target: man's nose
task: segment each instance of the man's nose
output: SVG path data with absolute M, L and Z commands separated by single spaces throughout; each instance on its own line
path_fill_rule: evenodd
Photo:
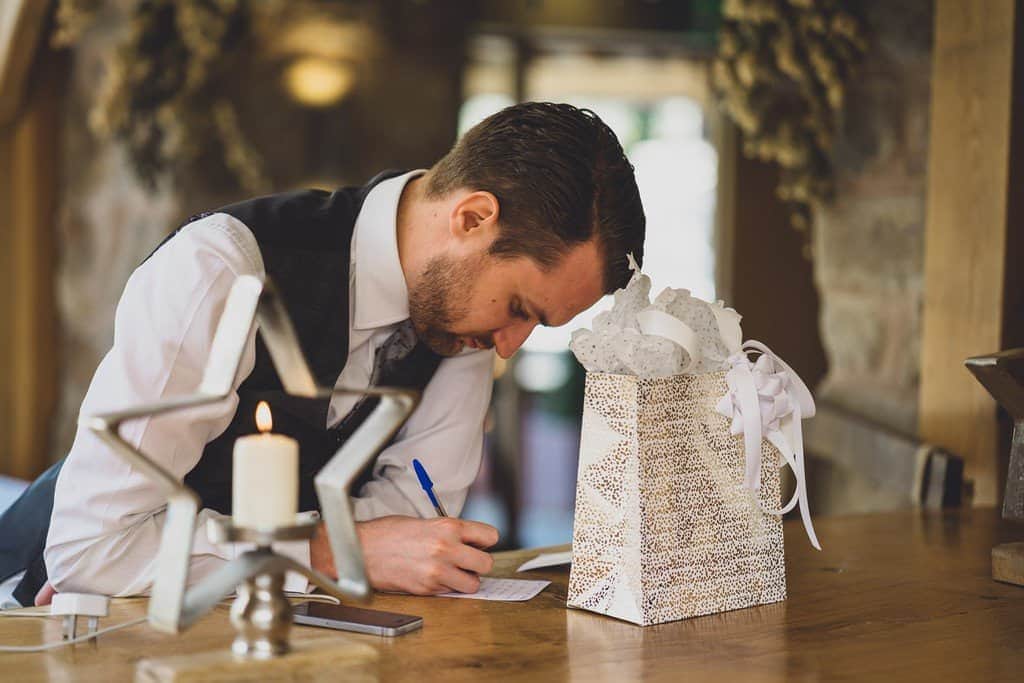
M 536 322 L 522 321 L 522 322 L 502 328 L 497 331 L 493 334 L 494 345 L 498 355 L 504 359 L 510 358 L 523 344 L 537 324 Z

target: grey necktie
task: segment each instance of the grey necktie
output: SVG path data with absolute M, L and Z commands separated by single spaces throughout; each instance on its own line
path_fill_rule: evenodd
M 417 340 L 411 321 L 405 320 L 388 338 L 376 353 L 370 384 L 374 386 L 389 386 L 424 389 L 443 359 Z M 380 401 L 378 397 L 363 396 L 335 429 L 328 430 L 334 438 L 334 447 L 339 448 L 369 415 Z M 357 478 L 351 490 L 357 493 L 373 476 L 374 460 Z

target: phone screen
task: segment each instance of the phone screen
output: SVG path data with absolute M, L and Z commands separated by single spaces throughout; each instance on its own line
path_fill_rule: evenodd
M 318 626 L 342 630 L 391 636 L 412 631 L 422 626 L 422 618 L 418 616 L 341 605 L 307 602 L 294 607 L 295 622 L 299 624 Z

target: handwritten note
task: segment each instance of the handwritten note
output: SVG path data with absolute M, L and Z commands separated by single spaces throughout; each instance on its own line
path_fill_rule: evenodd
M 549 585 L 551 581 L 535 580 L 504 579 L 481 577 L 479 590 L 475 593 L 469 594 L 456 592 L 439 594 L 438 597 L 445 597 L 499 601 L 526 601 L 532 599 Z
M 535 569 L 558 566 L 571 563 L 572 559 L 572 550 L 568 551 L 542 554 L 533 559 L 522 564 L 516 571 L 519 572 Z

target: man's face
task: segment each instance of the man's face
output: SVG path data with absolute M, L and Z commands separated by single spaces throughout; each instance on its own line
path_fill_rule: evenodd
M 445 254 L 434 257 L 425 268 L 418 284 L 410 292 L 410 316 L 419 337 L 433 351 L 444 356 L 453 356 L 466 348 L 494 348 L 501 357 L 508 358 L 521 346 L 536 325 L 561 326 L 595 303 L 603 295 L 602 259 L 595 241 L 573 247 L 554 268 L 545 272 L 528 257 L 500 259 L 484 253 L 467 256 L 460 260 Z

